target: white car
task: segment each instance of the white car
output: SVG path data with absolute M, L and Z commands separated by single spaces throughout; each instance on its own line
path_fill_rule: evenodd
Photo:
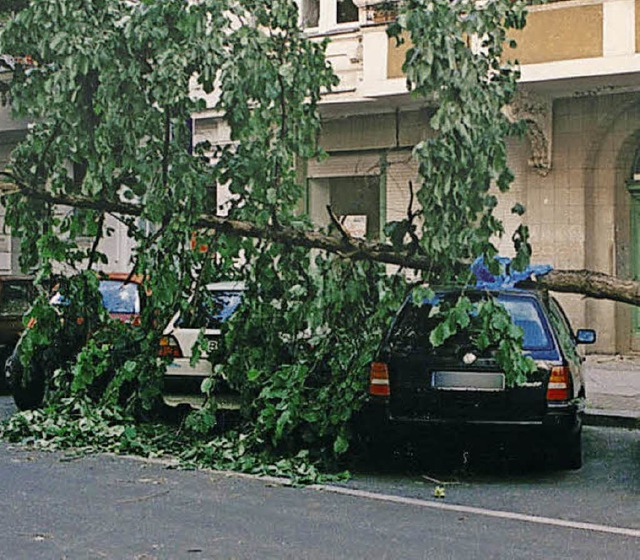
M 160 356 L 173 358 L 166 368 L 164 398 L 166 403 L 173 406 L 180 404 L 202 405 L 204 397 L 200 389 L 202 381 L 212 375 L 213 367 L 210 357 L 223 350 L 224 336 L 222 329 L 224 322 L 230 318 L 241 303 L 245 287 L 242 282 L 220 282 L 207 285 L 207 289 L 200 301 L 192 307 L 191 312 L 183 315 L 176 313 L 162 333 Z M 193 364 L 191 364 L 192 352 L 201 332 L 208 343 L 207 348 Z M 237 400 L 230 395 L 216 399 L 219 408 L 237 408 Z

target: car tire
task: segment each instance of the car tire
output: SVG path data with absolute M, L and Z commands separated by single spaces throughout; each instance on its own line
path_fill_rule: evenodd
M 554 466 L 563 470 L 577 470 L 581 468 L 583 463 L 582 436 L 582 427 L 580 426 L 577 430 L 573 431 L 554 441 L 552 451 L 552 457 Z
M 5 364 L 11 354 L 11 349 L 3 346 L 4 347 L 0 347 L 0 394 L 9 393 L 9 385 L 7 381 L 7 377 L 5 368 Z
M 6 377 L 15 403 L 19 410 L 29 410 L 41 407 L 44 399 L 46 384 L 46 377 L 43 369 L 35 365 L 31 369 L 30 375 L 27 377 L 26 372 L 15 352 L 7 360 L 5 364 Z

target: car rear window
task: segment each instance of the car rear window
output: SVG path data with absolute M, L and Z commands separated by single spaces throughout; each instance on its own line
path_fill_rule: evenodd
M 99 290 L 103 299 L 103 304 L 109 313 L 126 314 L 140 314 L 140 304 L 139 285 L 131 282 L 126 284 L 122 281 L 110 280 L 101 280 L 99 286 Z
M 518 297 L 500 294 L 497 299 L 503 305 L 510 315 L 514 324 L 522 328 L 523 332 L 523 349 L 532 351 L 536 350 L 549 349 L 552 345 L 550 334 L 540 310 L 539 306 L 533 298 L 527 297 Z
M 177 325 L 183 328 L 202 328 L 217 329 L 233 315 L 242 301 L 243 292 L 240 290 L 217 290 L 206 293 L 191 313 L 186 314 L 184 320 L 178 320 Z
M 7 281 L 2 283 L 0 291 L 0 315 L 21 315 L 28 309 L 33 299 L 33 284 L 29 281 Z
M 458 294 L 439 294 L 434 302 L 418 306 L 408 303 L 397 320 L 388 340 L 393 347 L 409 350 L 428 350 L 432 349 L 429 339 L 430 332 L 441 322 L 441 317 L 433 307 L 445 302 L 455 303 Z M 537 302 L 533 297 L 500 294 L 496 297 L 510 315 L 514 324 L 522 328 L 523 332 L 523 350 L 528 351 L 550 350 L 553 344 L 549 328 Z M 449 339 L 451 344 L 469 344 L 473 335 L 473 327 L 470 331 L 458 333 Z M 469 294 L 471 301 L 477 301 L 483 296 L 479 294 Z M 448 346 L 446 341 L 443 346 Z

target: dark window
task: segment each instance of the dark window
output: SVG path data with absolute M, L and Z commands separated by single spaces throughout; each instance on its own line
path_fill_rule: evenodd
M 311 28 L 318 27 L 319 23 L 320 0 L 302 0 L 301 10 L 302 22 L 302 28 Z
M 352 0 L 337 0 L 337 23 L 357 22 L 359 18 L 358 9 L 354 4 Z
M 34 298 L 34 289 L 31 281 L 7 281 L 1 282 L 0 291 L 0 315 L 19 315 L 24 313 L 32 302 Z
M 353 219 L 349 216 L 365 216 L 366 237 L 370 239 L 379 237 L 380 221 L 380 180 L 379 176 L 366 176 L 364 177 L 336 178 L 330 179 L 330 193 L 332 209 L 347 228 L 352 227 Z M 351 233 L 359 234 L 356 230 Z M 357 220 L 355 224 L 357 230 Z
M 328 225 L 329 221 L 326 206 L 329 205 L 347 232 L 356 237 L 378 238 L 380 231 L 380 176 L 370 176 L 337 177 L 317 179 L 311 179 L 309 185 L 309 209 L 311 217 L 317 224 Z

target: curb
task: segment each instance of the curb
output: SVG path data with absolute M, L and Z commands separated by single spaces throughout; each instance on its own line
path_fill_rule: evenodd
M 635 411 L 621 410 L 615 410 L 595 409 L 587 408 L 583 417 L 583 424 L 589 426 L 593 426 L 614 427 L 630 429 L 640 429 L 640 413 Z

